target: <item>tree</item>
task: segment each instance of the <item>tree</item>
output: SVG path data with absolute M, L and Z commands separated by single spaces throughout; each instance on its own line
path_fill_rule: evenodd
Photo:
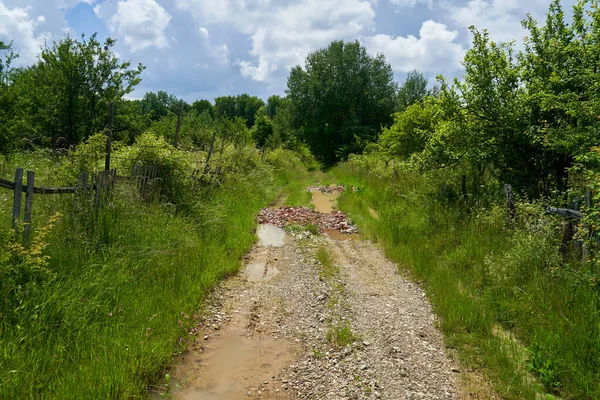
M 600 97 L 597 92 L 600 87 L 599 68 L 600 52 L 598 46 L 600 38 L 600 12 L 597 1 L 581 1 L 573 9 L 573 21 L 571 26 L 564 21 L 564 14 L 559 0 L 554 0 L 550 5 L 545 25 L 541 27 L 530 17 L 523 21 L 523 25 L 530 33 L 525 42 L 525 49 L 520 57 L 522 72 L 522 81 L 527 90 L 526 104 L 530 111 L 529 129 L 545 155 L 546 173 L 556 178 L 552 184 L 558 184 L 564 191 L 568 185 L 568 169 L 572 166 L 574 157 L 587 152 L 591 146 L 597 145 L 600 139 L 598 120 L 600 113 Z
M 158 91 L 157 93 L 149 92 L 145 94 L 143 98 L 139 101 L 139 105 L 141 114 L 146 115 L 151 119 L 149 120 L 156 122 L 170 114 L 178 115 L 180 100 L 174 95 L 170 95 L 165 91 Z M 182 112 L 186 112 L 191 109 L 191 106 L 185 102 L 183 102 Z
M 247 94 L 243 94 L 236 97 L 236 116 L 246 119 L 247 126 L 249 129 L 253 127 L 255 123 L 255 117 L 260 108 L 264 106 L 265 104 L 263 100 L 255 96 L 250 96 Z
M 82 34 L 81 41 L 68 36 L 57 43 L 43 48 L 38 62 L 15 77 L 15 87 L 19 88 L 21 100 L 19 106 L 24 109 L 31 127 L 39 138 L 43 138 L 45 143 L 55 146 L 65 146 L 71 144 L 77 144 L 82 140 L 102 130 L 106 124 L 108 103 L 119 100 L 125 95 L 132 92 L 134 87 L 140 82 L 140 75 L 144 68 L 141 64 L 132 69 L 130 62 L 123 62 L 111 51 L 116 42 L 108 37 L 102 46 L 93 34 L 87 41 Z
M 214 113 L 215 118 L 223 118 L 232 119 L 237 116 L 236 103 L 236 98 L 233 96 L 223 96 L 215 98 Z
M 305 142 L 319 159 L 327 165 L 331 165 L 354 152 L 361 152 L 367 143 L 376 140 L 382 125 L 389 126 L 394 108 L 397 87 L 393 80 L 393 71 L 383 55 L 372 57 L 368 55 L 366 49 L 357 42 L 334 41 L 327 48 L 311 53 L 307 56 L 304 70 L 299 65 L 293 68 L 288 79 L 287 96 L 291 103 L 294 125 L 298 132 L 299 138 Z
M 268 116 L 272 119 L 274 118 L 277 112 L 277 108 L 281 106 L 286 100 L 284 96 L 282 99 L 282 97 L 277 95 L 269 96 L 266 107 L 266 112 Z
M 423 103 L 418 103 L 410 105 L 403 111 L 394 114 L 394 123 L 390 128 L 384 129 L 380 137 L 379 141 L 382 151 L 390 157 L 405 160 L 414 154 L 423 152 L 431 138 L 435 134 L 440 117 L 440 105 L 436 98 L 431 97 L 424 100 Z
M 201 114 L 206 111 L 210 114 L 212 114 L 213 108 L 212 104 L 208 100 L 202 99 L 203 100 L 198 100 L 193 103 L 191 107 L 198 115 Z
M 252 129 L 252 135 L 257 147 L 262 148 L 266 146 L 268 142 L 272 142 L 273 131 L 273 123 L 271 119 L 266 112 L 265 107 L 261 107 L 257 113 L 255 119 L 256 122 Z
M 216 118 L 227 118 L 232 119 L 236 117 L 245 118 L 247 127 L 250 128 L 255 124 L 255 116 L 258 110 L 265 105 L 263 100 L 255 96 L 250 96 L 247 94 L 243 94 L 238 96 L 223 96 L 215 99 L 214 113 Z
M 12 84 L 13 72 L 11 65 L 12 61 L 19 56 L 12 51 L 12 43 L 6 44 L 0 40 L 0 52 L 2 55 L 0 58 L 0 152 L 6 152 L 12 149 L 14 145 L 14 130 L 12 129 L 12 120 L 14 119 L 16 99 L 14 87 Z
M 399 88 L 396 106 L 396 111 L 402 111 L 411 105 L 418 102 L 422 102 L 425 97 L 430 94 L 427 89 L 428 81 L 419 71 L 413 70 L 408 73 L 405 83 Z

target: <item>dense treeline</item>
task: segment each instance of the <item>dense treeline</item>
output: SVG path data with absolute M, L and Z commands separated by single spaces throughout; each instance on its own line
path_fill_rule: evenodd
M 213 105 L 209 100 L 199 99 L 190 104 L 164 91 L 146 93 L 140 100 L 130 100 L 126 98 L 141 81 L 144 66 L 121 61 L 113 52 L 115 41 L 109 38 L 102 44 L 93 35 L 88 38 L 75 39 L 68 36 L 43 48 L 37 62 L 29 67 L 13 68 L 14 60 L 19 56 L 12 51 L 12 45 L 0 42 L 0 151 L 6 154 L 10 151 L 46 147 L 53 149 L 65 149 L 84 141 L 93 135 L 104 131 L 107 123 L 109 102 L 115 102 L 114 138 L 130 145 L 142 132 L 151 131 L 172 141 L 180 105 L 183 118 L 180 140 L 185 147 L 206 146 L 213 131 L 244 137 L 245 142 L 255 135 L 258 146 L 292 144 L 287 133 L 290 129 L 286 109 L 288 105 L 284 97 L 272 96 L 266 103 L 260 98 L 246 94 L 216 98 Z M 257 118 L 261 120 L 255 134 L 251 131 Z

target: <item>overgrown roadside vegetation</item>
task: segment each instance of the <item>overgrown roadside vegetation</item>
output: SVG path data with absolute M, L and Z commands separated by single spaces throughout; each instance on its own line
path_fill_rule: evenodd
M 448 204 L 442 183 L 452 181 L 452 176 L 438 174 L 394 173 L 393 168 L 376 167 L 373 157 L 358 159 L 333 169 L 331 173 L 339 182 L 357 187 L 357 192 L 346 191 L 339 199 L 340 208 L 349 213 L 364 233 L 383 246 L 389 258 L 399 263 L 402 269 L 423 285 L 441 322 L 440 326 L 446 336 L 448 346 L 457 349 L 463 366 L 481 371 L 492 380 L 497 392 L 505 398 L 534 398 L 536 393 L 559 394 L 567 398 L 599 398 L 598 363 L 600 352 L 600 317 L 597 311 L 600 300 L 595 278 L 576 259 L 565 263 L 560 255 L 561 221 L 546 216 L 538 203 L 519 202 L 515 230 L 507 230 L 505 208 L 496 205 L 473 209 L 460 203 Z M 377 211 L 377 219 L 370 210 Z
M 173 166 L 168 188 L 185 190 L 165 190 L 156 202 L 142 199 L 133 183 L 119 181 L 111 203 L 95 214 L 89 209 L 79 210 L 71 195 L 62 198 L 45 196 L 36 198 L 34 221 L 37 237 L 31 247 L 23 247 L 14 241 L 9 218 L 9 191 L 0 192 L 2 212 L 2 234 L 0 246 L 0 377 L 0 398 L 119 398 L 144 397 L 148 387 L 170 363 L 173 354 L 184 349 L 192 322 L 205 294 L 221 279 L 237 271 L 243 256 L 255 241 L 254 229 L 258 210 L 267 205 L 295 178 L 307 173 L 299 154 L 282 149 L 268 155 L 264 163 L 254 148 L 228 146 L 221 161 L 227 166 L 219 182 L 197 186 L 187 181 L 192 169 L 185 170 L 189 158 L 203 155 L 176 150 L 162 142 L 159 148 L 149 148 L 149 141 L 158 139 L 146 136 L 145 142 L 120 150 L 125 163 L 140 157 Z M 40 185 L 67 185 L 71 162 L 40 153 L 12 154 L 1 161 L 0 172 L 8 179 L 16 164 L 37 171 Z M 84 144 L 73 157 L 75 161 L 94 163 Z M 50 219 L 57 211 L 62 215 Z

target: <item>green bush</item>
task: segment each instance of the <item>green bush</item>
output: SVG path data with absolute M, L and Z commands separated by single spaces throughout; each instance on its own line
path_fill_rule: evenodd
M 191 190 L 192 177 L 191 154 L 176 148 L 166 142 L 164 138 L 151 133 L 144 133 L 138 137 L 132 146 L 123 147 L 115 152 L 115 165 L 120 169 L 122 174 L 130 174 L 134 166 L 153 166 L 158 167 L 160 180 L 159 193 L 166 200 L 180 207 L 185 205 Z

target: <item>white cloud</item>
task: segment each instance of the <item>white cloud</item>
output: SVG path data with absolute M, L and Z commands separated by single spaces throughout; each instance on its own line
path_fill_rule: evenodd
M 34 62 L 37 55 L 40 53 L 40 49 L 46 41 L 50 41 L 52 35 L 48 32 L 38 32 L 39 28 L 43 26 L 47 19 L 42 15 L 35 17 L 32 15 L 32 6 L 22 7 L 9 8 L 0 1 L 0 39 L 6 42 L 13 42 L 13 50 L 19 53 L 20 57 L 18 61 L 21 63 L 28 64 Z
M 499 42 L 509 42 L 515 40 L 519 43 L 527 33 L 520 24 L 528 13 L 540 22 L 544 21 L 551 0 L 532 0 L 525 2 L 518 0 L 470 0 L 462 6 L 454 5 L 448 6 L 449 16 L 457 25 L 465 28 L 473 25 L 480 30 L 487 29 L 492 40 Z M 573 0 L 564 0 L 561 4 L 566 11 L 577 1 Z
M 454 42 L 459 32 L 448 30 L 446 25 L 429 20 L 422 24 L 418 38 L 412 35 L 395 37 L 388 35 L 380 34 L 362 39 L 371 53 L 383 53 L 396 72 L 407 72 L 416 69 L 424 73 L 435 73 L 456 71 L 462 69 L 461 63 L 466 49 L 459 43 Z
M 433 5 L 433 0 L 389 0 L 391 4 L 393 4 L 400 7 L 414 7 L 418 4 L 424 4 L 430 7 L 430 9 Z
M 116 8 L 113 12 L 114 6 L 111 2 L 107 2 L 96 5 L 94 9 L 97 16 L 104 19 L 108 22 L 108 27 L 113 34 L 117 34 L 132 51 L 136 52 L 153 46 L 162 49 L 167 48 L 169 44 L 166 36 L 165 31 L 171 19 L 171 15 L 160 5 L 154 0 L 120 0 L 117 4 Z
M 207 29 L 203 27 L 201 27 L 200 26 L 199 31 L 201 35 L 204 39 L 208 39 L 209 38 L 209 34 Z
M 277 3 L 270 0 L 176 0 L 177 8 L 188 11 L 202 24 L 223 24 L 249 36 L 251 44 L 250 55 L 254 58 L 250 60 L 238 60 L 241 74 L 245 77 L 261 82 L 271 82 L 275 75 L 287 74 L 290 67 L 302 63 L 308 53 L 324 46 L 337 39 L 354 39 L 373 29 L 375 13 L 372 3 L 366 0 L 301 0 L 294 2 Z

